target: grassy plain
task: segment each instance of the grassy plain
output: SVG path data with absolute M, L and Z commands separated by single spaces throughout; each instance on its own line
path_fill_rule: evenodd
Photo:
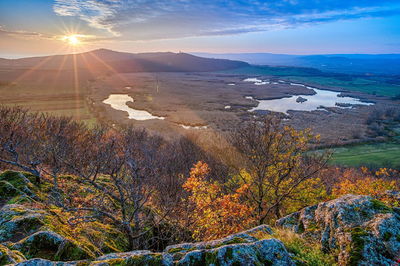
M 46 70 L 48 71 L 38 70 L 26 70 L 4 71 L 0 71 L 0 104 L 11 106 L 20 106 L 28 109 L 32 111 L 47 112 L 55 115 L 66 116 L 71 116 L 75 119 L 91 123 L 95 122 L 95 116 L 91 111 L 87 99 L 88 89 L 87 91 L 88 80 L 91 76 L 83 70 L 76 74 L 69 71 L 61 72 Z
M 331 164 L 346 166 L 358 167 L 362 166 L 375 167 L 383 167 L 400 168 L 400 142 L 387 142 L 385 143 L 378 143 L 368 144 L 354 145 L 344 146 L 339 148 L 335 148 L 331 161 Z
M 383 76 L 351 75 L 322 72 L 316 69 L 308 68 L 286 67 L 250 66 L 252 67 L 247 67 L 223 72 L 229 73 L 255 75 L 268 75 L 280 77 L 296 82 L 302 82 L 329 87 L 337 87 L 352 91 L 357 91 L 366 93 L 392 97 L 400 94 L 400 80 L 394 78 L 390 76 Z
M 65 71 L 16 71 L 0 70 L 0 104 L 23 106 L 33 111 L 48 112 L 58 115 L 66 115 L 93 125 L 98 120 L 114 123 L 130 123 L 167 135 L 195 131 L 183 129 L 180 125 L 208 125 L 208 130 L 196 131 L 203 135 L 208 131 L 230 131 L 242 122 L 256 117 L 261 118 L 263 114 L 249 113 L 249 109 L 256 106 L 257 102 L 245 98 L 248 94 L 257 99 L 280 98 L 288 95 L 309 93 L 306 88 L 282 83 L 257 86 L 248 82 L 243 82 L 244 78 L 256 75 L 272 76 L 276 79 L 304 78 L 303 82 L 308 83 L 307 79 L 316 79 L 323 84 L 329 79 L 331 83 L 344 82 L 332 77 L 316 77 L 314 70 L 294 68 L 248 68 L 245 72 L 229 73 L 128 73 L 96 77 L 82 70 L 76 73 Z M 387 106 L 396 106 L 396 102 L 379 98 L 371 95 L 366 97 L 377 100 L 375 107 L 360 107 L 352 109 L 343 109 L 308 112 L 292 112 L 287 122 L 298 129 L 311 127 L 315 133 L 321 134 L 321 140 L 328 143 L 351 143 L 355 137 L 367 138 L 365 121 L 373 108 L 383 108 Z M 400 148 L 398 143 L 367 144 L 337 148 L 331 163 L 350 166 L 370 165 L 389 166 L 400 162 Z M 125 112 L 117 111 L 102 102 L 110 93 L 122 93 L 131 95 L 134 99 L 134 103 L 128 103 L 132 108 L 146 110 L 155 115 L 167 117 L 165 120 L 129 121 Z M 353 80 L 353 83 L 361 87 L 369 85 L 363 80 Z M 236 86 L 228 86 L 233 82 Z M 382 94 L 387 93 L 382 89 Z

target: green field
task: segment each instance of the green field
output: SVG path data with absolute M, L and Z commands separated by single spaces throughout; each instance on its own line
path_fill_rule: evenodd
M 385 143 L 364 144 L 347 146 L 334 149 L 334 152 L 330 163 L 336 165 L 357 167 L 361 166 L 376 167 L 383 167 L 400 168 L 400 143 L 396 142 L 389 142 Z
M 252 67 L 247 67 L 223 72 L 238 74 L 249 75 L 269 75 L 283 78 L 287 80 L 321 85 L 322 86 L 337 87 L 353 91 L 358 91 L 366 93 L 387 96 L 395 96 L 400 94 L 400 82 L 398 79 L 399 84 L 394 84 L 393 78 L 382 76 L 364 76 L 329 73 L 322 72 L 316 69 L 308 68 L 284 67 L 250 66 Z

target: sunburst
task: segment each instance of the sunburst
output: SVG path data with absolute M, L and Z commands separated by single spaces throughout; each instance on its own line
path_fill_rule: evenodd
M 82 36 L 77 34 L 73 34 L 71 35 L 67 35 L 63 36 L 62 40 L 66 42 L 71 46 L 76 46 L 81 45 L 82 41 L 81 43 L 80 36 Z

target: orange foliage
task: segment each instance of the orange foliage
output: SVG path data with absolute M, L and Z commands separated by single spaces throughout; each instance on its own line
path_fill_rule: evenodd
M 346 194 L 350 194 L 369 195 L 373 197 L 381 200 L 388 204 L 393 205 L 398 205 L 398 203 L 393 201 L 393 199 L 385 192 L 392 190 L 398 190 L 399 188 L 397 183 L 393 180 L 383 179 L 393 174 L 393 170 L 382 168 L 372 174 L 368 169 L 363 167 L 361 170 L 361 174 L 353 169 L 346 169 L 343 173 L 342 177 L 338 183 L 334 187 L 332 193 L 335 198 L 339 197 Z
M 199 161 L 191 170 L 190 176 L 183 185 L 184 189 L 191 193 L 188 200 L 193 205 L 194 209 L 193 218 L 194 222 L 193 227 L 193 237 L 200 240 L 207 240 L 219 238 L 242 230 L 248 227 L 253 221 L 251 217 L 252 209 L 241 202 L 241 196 L 247 191 L 247 186 L 240 187 L 236 192 L 229 194 L 222 193 L 222 185 L 217 182 L 211 182 L 205 179 L 210 170 L 207 164 Z

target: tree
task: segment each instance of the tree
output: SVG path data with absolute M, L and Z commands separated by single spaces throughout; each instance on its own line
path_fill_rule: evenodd
M 245 195 L 249 205 L 255 210 L 254 215 L 260 225 L 271 219 L 273 214 L 277 220 L 282 216 L 288 205 L 301 202 L 298 206 L 303 208 L 303 204 L 309 204 L 305 201 L 304 195 L 308 199 L 317 200 L 324 196 L 324 191 L 311 189 L 322 185 L 319 179 L 315 179 L 318 173 L 327 163 L 327 154 L 313 154 L 307 153 L 310 142 L 318 140 L 318 136 L 311 135 L 310 130 L 298 131 L 288 126 L 282 126 L 278 120 L 271 118 L 267 118 L 263 123 L 253 122 L 236 131 L 231 137 L 231 143 L 237 149 L 239 156 L 236 162 L 242 162 L 233 166 L 238 174 L 231 181 L 231 187 L 236 187 L 246 185 L 248 189 Z M 308 185 L 312 185 L 305 195 L 304 190 Z
M 35 133 L 39 130 L 43 121 L 42 116 L 35 114 L 29 114 L 27 110 L 17 107 L 0 107 L 0 163 L 6 164 L 26 171 L 38 177 L 36 181 L 40 182 L 40 178 L 41 174 L 38 166 L 42 163 L 43 155 L 39 149 L 40 141 Z
M 158 138 L 151 138 L 145 131 L 128 128 L 119 132 L 111 128 L 102 127 L 95 130 L 87 136 L 89 141 L 85 140 L 83 146 L 89 152 L 85 158 L 80 157 L 80 164 L 74 160 L 67 164 L 71 172 L 78 176 L 81 182 L 93 188 L 91 201 L 86 201 L 76 206 L 69 208 L 68 211 L 76 213 L 73 222 L 88 221 L 95 219 L 109 221 L 124 230 L 129 242 L 129 249 L 147 248 L 147 236 L 152 229 L 153 223 L 161 222 L 163 218 L 157 217 L 149 205 L 150 198 L 153 194 L 157 175 L 157 168 L 154 168 L 153 160 L 156 152 Z
M 183 185 L 183 188 L 190 193 L 188 200 L 193 206 L 193 214 L 192 218 L 194 222 L 192 225 L 193 237 L 196 239 L 207 240 L 219 238 L 242 230 L 248 227 L 253 221 L 251 216 L 252 208 L 242 203 L 241 199 L 247 188 L 245 184 L 233 193 L 228 194 L 223 192 L 223 187 L 220 183 L 207 180 L 207 176 L 210 171 L 207 164 L 203 162 L 199 162 L 191 169 L 190 176 Z
M 397 171 L 385 168 L 381 168 L 374 173 L 370 171 L 367 168 L 363 167 L 359 170 L 353 169 L 345 169 L 343 172 L 339 182 L 335 184 L 333 188 L 332 195 L 335 198 L 344 195 L 348 194 L 369 195 L 375 198 L 383 201 L 387 204 L 397 207 L 400 205 L 400 201 L 396 197 L 392 197 L 389 191 L 395 191 L 399 189 L 399 183 L 389 177 L 393 174 L 399 175 Z

